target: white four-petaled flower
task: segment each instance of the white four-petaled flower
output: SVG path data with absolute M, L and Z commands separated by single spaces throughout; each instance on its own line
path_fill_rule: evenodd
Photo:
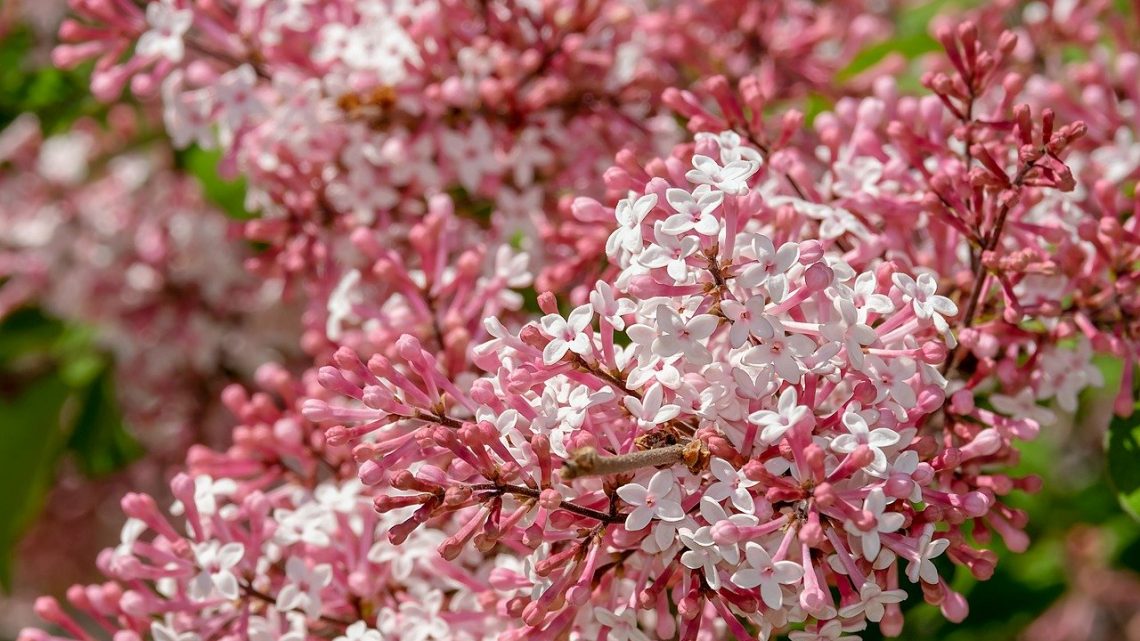
M 692 163 L 694 168 L 686 173 L 686 178 L 691 182 L 697 184 L 707 184 L 725 193 L 735 195 L 742 195 L 748 192 L 747 180 L 760 169 L 759 162 L 748 160 L 736 160 L 728 163 L 722 167 L 717 161 L 709 157 L 697 154 L 693 156 Z
M 628 531 L 638 531 L 645 528 L 653 518 L 674 522 L 684 519 L 685 514 L 678 499 L 679 491 L 674 474 L 669 470 L 659 470 L 650 480 L 647 486 L 631 482 L 617 489 L 618 497 L 635 508 L 628 515 L 624 525 Z
M 860 445 L 868 445 L 873 456 L 872 462 L 868 466 L 868 470 L 881 475 L 887 471 L 887 460 L 882 448 L 888 447 L 899 442 L 900 436 L 898 432 L 885 427 L 870 430 L 866 418 L 855 409 L 849 407 L 842 417 L 842 422 L 848 432 L 835 437 L 831 443 L 831 447 L 834 451 L 845 454 L 851 453 Z
M 540 319 L 540 324 L 543 330 L 551 339 L 543 351 L 543 359 L 545 364 L 550 365 L 562 359 L 568 351 L 581 355 L 586 355 L 590 353 L 591 347 L 589 336 L 585 331 L 593 319 L 593 308 L 589 305 L 582 305 L 573 310 L 568 317 L 564 318 L 558 314 L 549 314 Z
M 745 555 L 749 566 L 738 570 L 732 576 L 732 582 L 739 587 L 746 589 L 760 588 L 761 598 L 769 608 L 778 609 L 783 608 L 783 591 L 781 586 L 798 582 L 804 576 L 804 568 L 795 562 L 783 560 L 774 561 L 769 553 L 758 543 L 750 542 L 745 545 Z
M 241 543 L 235 542 L 223 544 L 214 540 L 193 545 L 193 551 L 199 572 L 189 584 L 188 591 L 190 598 L 196 601 L 202 601 L 213 597 L 216 593 L 227 599 L 236 599 L 239 595 L 239 587 L 236 575 L 232 570 L 243 558 L 245 550 Z
M 772 444 L 782 438 L 787 431 L 804 419 L 810 414 L 810 409 L 798 403 L 798 393 L 794 387 L 787 387 L 779 397 L 776 411 L 768 410 L 761 410 L 751 413 L 748 418 L 751 422 L 761 427 L 760 440 L 765 444 Z
M 730 498 L 735 508 L 745 513 L 752 513 L 755 508 L 753 497 L 748 488 L 755 486 L 758 482 L 748 478 L 744 475 L 743 470 L 736 469 L 727 461 L 718 457 L 713 457 L 710 463 L 710 469 L 717 481 L 708 487 L 705 493 L 705 497 L 718 501 Z
M 945 334 L 949 333 L 949 325 L 945 317 L 955 317 L 958 313 L 958 308 L 949 298 L 935 294 L 939 285 L 931 273 L 920 274 L 916 280 L 906 273 L 897 272 L 892 275 L 892 281 L 903 295 L 903 300 L 911 303 L 915 314 L 919 319 L 932 321 L 939 332 Z
M 193 22 L 193 11 L 189 9 L 178 9 L 173 0 L 163 0 L 146 5 L 146 20 L 150 29 L 141 35 L 136 46 L 136 52 L 143 57 L 157 56 L 176 63 L 183 59 L 185 50 L 183 38 Z
M 682 189 L 671 188 L 666 191 L 666 200 L 677 213 L 666 218 L 661 228 L 667 234 L 677 236 L 692 230 L 706 236 L 715 236 L 719 234 L 721 221 L 711 213 L 723 202 L 725 192 L 711 189 L 708 185 L 700 185 L 691 193 Z
M 606 254 L 615 259 L 619 254 L 619 249 L 635 255 L 643 250 L 642 222 L 652 209 L 656 206 L 658 199 L 656 194 L 651 193 L 639 197 L 635 200 L 628 198 L 619 201 L 615 209 L 615 216 L 618 226 L 607 239 Z
M 846 521 L 845 527 L 849 533 L 859 538 L 861 543 L 861 550 L 864 558 L 872 562 L 877 558 L 881 549 L 880 533 L 892 533 L 901 528 L 905 521 L 905 516 L 897 512 L 886 512 L 887 500 L 882 488 L 877 487 L 871 490 L 864 502 L 863 510 L 872 515 L 876 523 L 867 531 L 860 531 L 852 521 Z
M 907 576 L 913 582 L 917 583 L 921 579 L 924 583 L 937 584 L 939 579 L 937 569 L 932 560 L 940 555 L 948 549 L 950 541 L 944 538 L 938 539 L 933 539 L 933 526 L 928 524 L 920 537 L 917 545 L 916 556 L 909 561 L 907 568 Z

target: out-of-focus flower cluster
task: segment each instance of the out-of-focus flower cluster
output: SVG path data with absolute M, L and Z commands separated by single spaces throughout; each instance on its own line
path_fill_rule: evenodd
M 659 10 L 622 2 L 148 3 L 81 0 L 56 57 L 61 64 L 97 56 L 95 93 L 161 95 L 174 142 L 222 147 L 225 168 L 250 176 L 250 205 L 265 214 L 244 229 L 268 248 L 247 264 L 258 274 L 288 274 L 309 300 L 302 343 L 316 363 L 299 375 L 271 365 L 258 370 L 258 392 L 230 386 L 221 398 L 240 422 L 227 449 L 194 448 L 171 488 L 178 501 L 168 511 L 144 494 L 127 495 L 122 543 L 98 560 L 109 582 L 70 590 L 69 604 L 116 641 L 220 638 L 455 639 L 764 639 L 784 631 L 797 641 L 857 638 L 870 624 L 897 635 L 908 583 L 953 621 L 966 617 L 969 605 L 947 582 L 955 570 L 986 580 L 995 569 L 994 537 L 1016 552 L 1029 546 L 1024 513 L 1007 505 L 1007 494 L 1037 489 L 1039 479 L 1011 477 L 1019 441 L 1033 438 L 1100 378 L 1093 354 L 1109 354 L 1125 363 L 1116 411 L 1131 409 L 1138 327 L 1140 61 L 1135 28 L 1117 22 L 1107 5 L 993 4 L 962 20 L 931 25 L 943 49 L 921 78 L 924 94 L 910 97 L 887 76 L 864 80 L 865 95 L 847 96 L 827 81 L 882 20 L 850 2 L 824 9 L 793 1 L 773 16 L 758 3 L 663 3 Z M 69 639 L 91 640 L 84 622 L 47 597 L 36 608 Z M 786 101 L 809 91 L 836 99 L 810 123 Z M 1091 50 L 1083 63 L 1065 63 L 1064 43 Z M 692 43 L 704 43 L 709 57 L 683 61 Z M 27 629 L 24 641 L 46 641 L 50 633 Z
M 94 326 L 99 344 L 116 360 L 121 400 L 128 421 L 146 427 L 138 431 L 152 450 L 171 452 L 179 458 L 186 447 L 206 434 L 207 406 L 212 404 L 227 375 L 247 379 L 261 362 L 282 358 L 282 350 L 291 351 L 297 332 L 278 284 L 253 277 L 242 268 L 243 244 L 223 214 L 207 205 L 192 178 L 172 172 L 166 153 L 150 144 L 124 151 L 121 141 L 132 137 L 137 122 L 127 108 L 113 113 L 116 128 L 112 134 L 91 123 L 76 125 L 69 133 L 44 138 L 33 115 L 19 118 L 0 134 L 0 162 L 5 168 L 0 184 L 0 223 L 5 231 L 0 243 L 0 318 L 27 304 L 38 305 L 56 317 Z
M 66 66 L 97 57 L 92 87 L 97 96 L 110 100 L 128 87 L 135 95 L 162 97 L 167 127 L 176 146 L 221 147 L 224 169 L 249 177 L 248 207 L 264 215 L 246 227 L 247 236 L 272 248 L 255 260 L 258 272 L 324 274 L 337 269 L 349 230 L 360 227 L 381 228 L 390 247 L 427 208 L 428 197 L 450 194 L 460 215 L 492 225 L 502 239 L 520 238 L 535 255 L 542 290 L 587 283 L 601 262 L 605 233 L 600 221 L 573 215 L 568 194 L 600 194 L 598 177 L 619 149 L 664 152 L 677 137 L 675 122 L 658 109 L 661 91 L 714 68 L 748 76 L 762 53 L 766 92 L 784 97 L 823 87 L 866 42 L 889 32 L 883 20 L 866 14 L 863 2 L 844 2 L 828 8 L 801 1 L 767 3 L 667 2 L 653 8 L 625 0 L 490 2 L 439 0 L 356 2 L 245 2 L 222 5 L 174 0 L 136 5 L 98 0 L 75 3 L 78 19 L 64 24 L 55 62 Z

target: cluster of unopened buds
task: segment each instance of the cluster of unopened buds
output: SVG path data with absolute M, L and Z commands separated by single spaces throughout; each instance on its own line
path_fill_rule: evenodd
M 101 54 L 100 91 L 157 91 L 161 77 L 175 137 L 191 116 L 219 119 L 218 139 L 237 168 L 251 174 L 258 203 L 279 211 L 326 207 L 322 246 L 281 218 L 260 219 L 270 262 L 288 259 L 312 299 L 303 343 L 318 362 L 300 376 L 268 365 L 258 375 L 259 393 L 231 386 L 222 398 L 240 422 L 228 450 L 193 449 L 188 473 L 173 479 L 173 520 L 147 495 L 128 495 L 122 544 L 99 558 L 109 583 L 71 590 L 67 600 L 117 641 L 276 638 L 354 641 L 453 639 L 765 639 L 784 632 L 796 641 L 852 639 L 872 624 L 889 636 L 901 632 L 908 585 L 954 622 L 968 615 L 966 599 L 948 585 L 955 567 L 981 580 L 995 572 L 994 538 L 1016 552 L 1027 548 L 1026 515 L 1005 502 L 1013 491 L 1035 491 L 1040 480 L 1010 476 L 1019 441 L 1033 438 L 1100 378 L 1093 354 L 1113 355 L 1125 364 L 1117 411 L 1131 409 L 1139 314 L 1140 200 L 1123 188 L 1139 171 L 1136 43 L 1119 42 L 1121 63 L 1084 76 L 1121 104 L 1098 111 L 1061 98 L 1071 87 L 1026 74 L 1055 29 L 980 33 L 1003 8 L 934 31 L 946 54 L 922 79 L 929 95 L 909 97 L 885 76 L 813 119 L 780 104 L 765 75 L 707 76 L 691 90 L 665 89 L 660 99 L 693 135 L 657 158 L 641 138 L 604 173 L 585 161 L 513 137 L 512 144 L 547 156 L 518 160 L 490 134 L 466 138 L 453 165 L 428 146 L 410 162 L 392 129 L 373 139 L 367 123 L 323 125 L 330 87 L 398 87 L 372 119 L 385 119 L 407 94 L 431 127 L 462 118 L 464 79 L 427 83 L 428 55 L 469 39 L 415 14 L 416 3 L 384 5 L 395 17 L 317 3 L 237 5 L 160 2 L 131 19 L 108 14 L 106 1 L 77 3 L 123 39 L 142 37 L 127 63 L 114 37 L 62 50 L 61 56 Z M 496 213 L 488 230 L 472 207 L 472 196 L 500 198 L 508 167 L 517 181 L 563 161 L 571 165 L 543 199 L 598 173 L 577 199 L 561 198 L 565 229 L 593 229 L 580 248 L 594 265 L 545 249 L 541 230 L 514 228 Z M 71 639 L 93 640 L 84 623 L 46 597 L 37 610 Z M 257 61 L 220 74 L 217 65 L 249 56 L 251 44 L 224 37 L 235 23 L 259 32 Z M 271 89 L 257 70 L 296 62 L 302 90 Z M 477 85 L 482 106 L 495 108 L 500 77 L 546 78 L 497 68 Z M 353 175 L 353 157 L 369 170 L 351 207 L 336 187 Z M 544 2 L 536 16 L 564 25 L 561 2 Z M 628 27 L 624 4 L 600 3 L 599 12 Z M 528 30 L 498 19 L 492 2 L 479 25 Z M 383 45 L 364 46 L 376 20 L 385 21 Z M 573 67 L 577 46 L 551 58 Z M 47 641 L 48 632 L 27 629 L 22 641 Z M 438 99 L 456 109 L 434 114 L 425 103 Z M 484 61 L 464 48 L 454 60 Z M 194 49 L 201 64 L 178 66 Z M 69 40 L 90 37 L 72 24 Z M 484 152 L 504 163 L 490 170 Z

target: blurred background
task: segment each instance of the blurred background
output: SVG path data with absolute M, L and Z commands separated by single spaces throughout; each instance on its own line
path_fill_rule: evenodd
M 195 147 L 175 154 L 163 141 L 158 116 L 139 104 L 99 105 L 89 94 L 84 69 L 68 73 L 51 67 L 50 49 L 67 4 L 56 0 L 0 2 L 0 489 L 0 640 L 14 639 L 20 628 L 33 622 L 31 603 L 41 593 L 60 595 L 73 583 L 100 580 L 94 562 L 99 550 L 117 542 L 122 519 L 117 501 L 130 488 L 163 496 L 165 482 L 192 442 L 225 443 L 228 420 L 217 399 L 226 383 L 249 381 L 259 363 L 295 359 L 298 330 L 288 321 L 299 317 L 275 286 L 248 277 L 241 260 L 252 251 L 232 232 L 231 221 L 245 216 L 242 182 L 222 180 L 215 169 L 217 156 Z M 991 581 L 980 583 L 959 571 L 952 586 L 966 595 L 972 611 L 963 625 L 949 624 L 917 595 L 908 601 L 904 639 L 991 640 L 1050 638 L 1057 641 L 1140 640 L 1140 528 L 1116 497 L 1121 484 L 1136 480 L 1135 427 L 1118 423 L 1114 435 L 1134 457 L 1114 466 L 1115 487 L 1106 468 L 1105 446 L 1113 396 L 1121 378 L 1118 363 L 1101 362 L 1106 385 L 1083 396 L 1078 412 L 1023 449 L 1019 473 L 1040 475 L 1044 490 L 1015 498 L 1015 506 L 1027 510 L 1033 543 L 1027 553 L 1015 555 L 999 548 L 1001 560 Z M 894 36 L 859 55 L 845 71 L 850 77 L 890 54 L 913 58 L 938 48 L 925 29 L 930 17 L 950 3 L 936 0 L 900 18 Z M 826 100 L 815 98 L 811 109 L 827 109 Z

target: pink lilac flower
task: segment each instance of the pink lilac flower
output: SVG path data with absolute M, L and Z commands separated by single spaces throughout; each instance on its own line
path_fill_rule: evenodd
M 1140 223 L 1119 188 L 1129 154 L 1092 154 L 1131 124 L 1125 115 L 1045 103 L 1070 93 L 1070 76 L 1047 81 L 1017 47 L 1050 47 L 1055 29 L 999 33 L 1003 8 L 975 10 L 980 20 L 933 27 L 946 53 L 929 62 L 922 96 L 907 95 L 885 74 L 872 73 L 809 125 L 788 98 L 819 89 L 881 22 L 869 12 L 825 26 L 846 10 L 779 2 L 740 13 L 748 3 L 669 3 L 658 12 L 607 2 L 594 14 L 552 5 L 483 11 L 463 3 L 373 7 L 308 5 L 280 14 L 261 5 L 195 9 L 182 64 L 124 56 L 144 23 L 81 6 L 87 19 L 109 33 L 86 53 L 65 44 L 57 57 L 100 57 L 99 95 L 161 85 L 184 141 L 201 135 L 223 147 L 224 166 L 247 175 L 262 217 L 243 229 L 267 248 L 248 265 L 258 274 L 290 275 L 309 305 L 303 342 L 316 365 L 299 376 L 265 367 L 256 392 L 230 387 L 223 397 L 239 421 L 231 448 L 191 451 L 189 470 L 238 485 L 204 515 L 189 475 L 171 484 L 185 511 L 177 526 L 144 494 L 122 502 L 134 525 L 100 566 L 114 581 L 70 603 L 109 631 L 142 635 L 157 618 L 170 616 L 167 633 L 247 634 L 251 626 L 328 638 L 553 640 L 567 637 L 765 638 L 795 627 L 801 638 L 845 638 L 874 622 L 887 635 L 902 629 L 902 568 L 949 620 L 962 620 L 968 607 L 931 560 L 942 557 L 980 580 L 992 574 L 995 554 L 978 547 L 997 535 L 1014 551 L 1027 547 L 1026 518 L 1004 498 L 1040 483 L 1008 474 L 1020 442 L 1042 428 L 1023 405 L 1075 402 L 1097 351 L 1126 363 L 1118 410 L 1132 405 L 1137 299 L 1117 283 L 1134 281 Z M 238 594 L 195 619 L 185 616 L 189 582 Z M 84 640 L 82 626 L 50 599 L 37 608 L 45 620 Z M 659 81 L 707 64 L 727 73 L 661 92 Z M 1130 95 L 1126 69 L 1097 80 L 1104 95 Z M 696 43 L 709 56 L 686 67 L 661 67 Z M 675 120 L 656 117 L 661 106 L 674 110 L 693 138 L 673 146 Z M 536 187 L 535 210 L 520 217 L 520 200 Z M 648 94 L 662 97 L 639 111 L 626 102 Z M 329 585 L 307 572 L 334 567 Z M 1095 175 L 1121 177 L 1105 188 Z M 255 602 L 264 623 L 246 616 Z

